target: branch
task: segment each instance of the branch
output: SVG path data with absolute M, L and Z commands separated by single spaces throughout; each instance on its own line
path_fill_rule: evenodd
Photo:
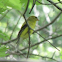
M 62 11 L 62 9 L 55 4 L 55 3 L 50 0 L 46 0 L 52 4 L 61 11 Z
M 36 32 L 43 29 L 48 27 L 50 25 L 54 23 L 61 14 L 62 12 L 62 10 L 51 22 L 43 27 L 40 28 L 34 31 L 35 32 Z
M 19 38 L 17 38 L 4 42 L 0 43 L 1 45 L 5 45 L 9 43 L 13 42 Z

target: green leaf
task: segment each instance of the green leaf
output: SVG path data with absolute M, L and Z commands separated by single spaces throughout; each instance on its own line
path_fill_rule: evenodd
M 26 4 L 26 2 L 29 0 L 20 0 L 20 2 Z
M 8 9 L 9 7 L 13 8 L 17 10 L 21 10 L 21 6 L 22 6 L 20 2 L 20 0 L 7 0 L 3 1 L 5 0 L 0 0 L 0 8 L 1 10 L 0 11 L 3 12 L 3 11 Z
M 0 57 L 4 57 L 8 55 L 10 55 L 5 53 L 6 52 L 0 52 Z
M 28 0 L 20 0 L 21 5 L 22 3 L 22 8 L 26 8 L 26 7 Z
M 0 9 L 0 14 L 6 10 L 7 9 L 1 8 Z
M 7 51 L 8 48 L 6 46 L 2 46 L 1 48 L 0 46 L 0 52 L 4 52 Z
M 20 0 L 9 0 L 8 5 L 8 6 L 13 8 L 19 10 L 21 9 L 21 5 Z
M 7 0 L 3 1 L 4 0 L 0 0 L 0 13 L 1 13 L 7 9 L 6 4 L 5 4 Z
M 1 46 L 3 47 L 0 47 L 0 57 L 4 57 L 8 55 L 10 54 L 6 54 L 6 51 L 9 49 L 5 46 Z

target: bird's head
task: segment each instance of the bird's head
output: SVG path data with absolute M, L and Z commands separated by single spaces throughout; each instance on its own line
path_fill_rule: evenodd
M 39 21 L 37 17 L 35 16 L 30 16 L 29 18 L 30 20 Z

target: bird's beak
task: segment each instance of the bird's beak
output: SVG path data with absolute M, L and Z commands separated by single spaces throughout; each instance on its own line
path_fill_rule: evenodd
M 38 17 L 37 20 L 38 21 L 39 21 Z

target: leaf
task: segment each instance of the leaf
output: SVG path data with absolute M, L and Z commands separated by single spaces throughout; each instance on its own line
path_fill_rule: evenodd
M 20 0 L 9 0 L 9 2 L 7 3 L 9 7 L 11 7 L 15 9 L 20 10 L 21 9 L 21 5 Z
M 0 14 L 6 10 L 7 9 L 0 8 Z
M 0 52 L 4 52 L 7 51 L 8 48 L 6 46 L 2 46 L 1 48 L 0 46 Z
M 8 0 L 2 1 L 4 0 L 0 0 L 0 13 L 1 13 L 7 9 L 6 4 L 3 4 Z
M 3 1 L 5 0 L 0 0 L 0 8 L 1 10 L 0 11 L 2 12 L 6 10 L 10 7 L 16 9 L 17 10 L 21 10 L 21 6 L 22 6 L 20 2 L 20 0 L 7 0 Z
M 8 55 L 10 54 L 6 54 L 6 51 L 9 49 L 5 46 L 1 46 L 3 47 L 0 47 L 0 57 L 4 57 Z
M 27 8 L 26 7 L 28 0 L 20 0 L 20 4 L 21 3 L 23 8 Z
M 0 52 L 0 57 L 4 57 L 8 55 L 10 55 L 5 53 L 6 52 Z

